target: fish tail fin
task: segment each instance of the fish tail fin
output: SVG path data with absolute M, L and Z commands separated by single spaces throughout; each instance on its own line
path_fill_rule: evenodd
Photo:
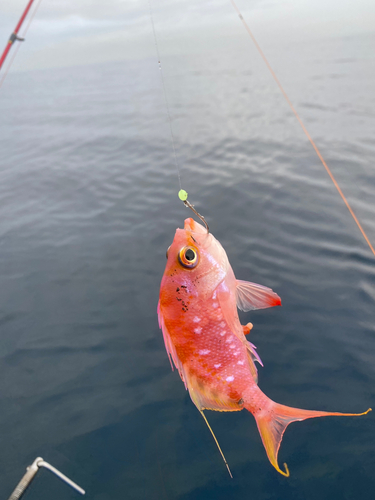
M 247 409 L 252 412 L 256 420 L 259 431 L 268 457 L 271 463 L 279 473 L 287 477 L 289 476 L 288 466 L 284 463 L 285 471 L 280 469 L 277 461 L 278 453 L 285 429 L 291 423 L 295 421 L 301 421 L 310 418 L 329 416 L 358 416 L 367 414 L 371 409 L 370 407 L 366 412 L 357 414 L 306 410 L 290 407 L 276 403 L 269 399 L 266 409 L 260 409 L 255 412 L 253 407 Z

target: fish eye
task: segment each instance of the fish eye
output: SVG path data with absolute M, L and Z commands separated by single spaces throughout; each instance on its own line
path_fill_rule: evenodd
M 195 267 L 198 263 L 198 254 L 197 250 L 193 247 L 192 246 L 188 246 L 181 249 L 178 255 L 178 259 L 180 263 L 183 267 L 188 268 L 190 269 Z
M 170 248 L 171 245 L 170 245 L 167 250 L 166 253 L 166 257 L 168 260 L 168 256 Z

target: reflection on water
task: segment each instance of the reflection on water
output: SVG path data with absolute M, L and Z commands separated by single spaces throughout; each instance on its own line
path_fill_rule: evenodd
M 92 499 L 219 499 L 252 496 L 258 499 L 358 499 L 375 488 L 372 415 L 358 419 L 326 419 L 293 424 L 287 431 L 280 454 L 280 463 L 287 460 L 292 476 L 286 481 L 269 465 L 250 414 L 207 414 L 235 476 L 230 480 L 209 433 L 175 372 L 171 373 L 156 317 L 159 284 L 165 264 L 165 251 L 188 213 L 177 198 L 178 186 L 159 74 L 155 59 L 10 75 L 0 97 L 1 139 L 0 200 L 1 204 L 0 417 L 2 431 L 1 484 L 5 495 L 12 490 L 26 466 L 39 454 L 84 487 Z M 256 53 L 247 46 L 243 52 L 166 59 L 163 64 L 184 187 L 225 248 L 237 277 L 271 286 L 283 299 L 283 307 L 243 315 L 255 324 L 251 336 L 265 365 L 260 371 L 259 384 L 269 397 L 285 404 L 314 409 L 359 412 L 374 404 L 374 282 L 374 261 L 355 224 Z M 374 66 L 368 38 L 326 40 L 315 46 L 273 48 L 268 57 L 373 242 L 375 238 L 374 199 Z M 73 498 L 74 493 L 45 474 L 35 481 L 28 498 Z

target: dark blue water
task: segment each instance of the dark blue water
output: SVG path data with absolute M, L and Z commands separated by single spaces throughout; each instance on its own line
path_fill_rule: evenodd
M 279 463 L 287 462 L 291 472 L 289 480 L 276 473 L 267 460 L 252 416 L 247 413 L 206 413 L 235 476 L 231 481 L 207 429 L 176 373 L 171 372 L 156 318 L 159 285 L 165 264 L 165 250 L 189 213 L 177 199 L 178 186 L 159 72 L 155 59 L 10 74 L 0 93 L 0 232 L 0 360 L 1 496 L 7 497 L 35 456 L 42 456 L 86 489 L 88 497 L 96 500 L 149 499 L 209 500 L 248 498 L 273 500 L 358 499 L 371 496 L 375 486 L 375 446 L 374 417 L 318 419 L 291 425 L 284 436 Z M 270 286 L 281 295 L 283 307 L 243 315 L 255 324 L 251 336 L 263 361 L 258 384 L 270 397 L 284 404 L 313 409 L 360 412 L 375 404 L 375 260 L 346 208 L 249 40 L 243 35 L 237 51 L 187 53 L 162 61 L 184 187 L 226 250 L 237 277 Z M 373 243 L 375 239 L 375 105 L 374 38 L 362 36 L 295 45 L 270 45 L 266 51 L 277 73 Z M 41 472 L 28 492 L 27 499 L 74 499 L 77 495 L 47 472 Z

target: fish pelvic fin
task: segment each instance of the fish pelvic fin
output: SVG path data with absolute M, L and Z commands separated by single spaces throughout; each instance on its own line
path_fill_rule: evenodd
M 370 408 L 365 412 L 357 414 L 349 413 L 328 412 L 320 411 L 313 411 L 294 408 L 279 404 L 270 400 L 265 410 L 260 409 L 254 412 L 254 407 L 250 409 L 245 403 L 245 408 L 252 412 L 256 420 L 263 444 L 270 462 L 279 473 L 287 477 L 289 476 L 288 466 L 284 463 L 285 471 L 281 470 L 278 464 L 278 454 L 283 435 L 288 425 L 295 421 L 300 421 L 311 418 L 330 416 L 358 416 L 365 415 L 372 409 Z

